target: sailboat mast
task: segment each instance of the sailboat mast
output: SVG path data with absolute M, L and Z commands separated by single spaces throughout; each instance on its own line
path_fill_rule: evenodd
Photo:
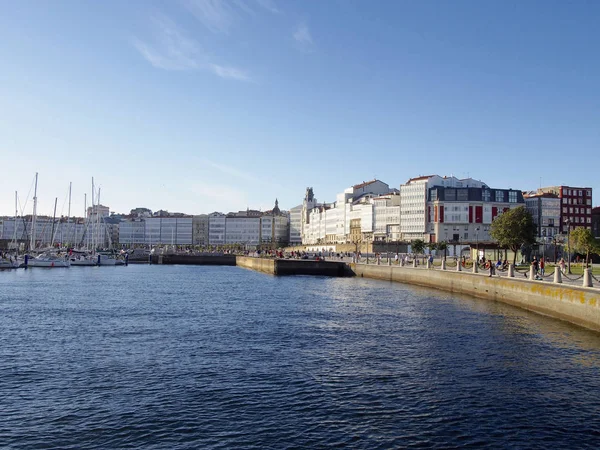
M 69 185 L 69 203 L 68 207 L 67 224 L 67 235 L 68 239 L 71 238 L 72 234 L 70 228 L 70 217 L 71 211 L 70 213 L 71 207 L 71 194 L 72 182 L 70 182 Z
M 52 225 L 51 232 L 51 247 L 55 246 L 54 245 L 55 234 L 55 226 L 56 212 L 57 202 L 57 198 L 55 198 L 55 203 L 54 208 Z
M 35 248 L 35 235 L 37 207 L 37 190 L 38 178 L 38 174 L 36 171 L 35 180 L 35 185 L 33 201 L 34 201 L 33 206 L 33 213 L 32 218 L 31 233 L 30 250 L 34 250 Z
M 17 236 L 17 232 L 18 204 L 18 193 L 19 192 L 15 191 L 15 208 L 14 229 L 14 234 L 13 238 L 15 247 L 15 253 L 18 254 Z
M 87 195 L 88 194 L 84 193 L 84 213 L 83 217 L 84 221 L 84 233 L 88 233 L 85 236 L 85 240 L 87 241 L 86 245 L 86 249 L 89 249 L 89 233 L 87 229 L 88 228 L 87 211 Z M 84 240 L 84 236 L 82 236 L 82 244 Z
M 101 232 L 100 214 L 99 213 L 100 200 L 101 188 L 98 189 L 97 202 L 96 214 L 97 230 L 97 245 L 100 246 L 101 235 L 103 240 L 103 235 Z

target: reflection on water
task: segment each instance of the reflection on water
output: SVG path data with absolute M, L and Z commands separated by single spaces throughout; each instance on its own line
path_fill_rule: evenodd
M 429 289 L 359 278 L 274 277 L 234 267 L 131 266 L 124 268 L 82 268 L 59 271 L 15 271 L 0 274 L 0 396 L 4 412 L 0 417 L 0 442 L 13 448 L 53 447 L 58 448 L 301 448 L 324 447 L 379 448 L 471 446 L 546 448 L 550 447 L 595 447 L 600 430 L 598 425 L 600 334 L 499 303 L 453 295 Z

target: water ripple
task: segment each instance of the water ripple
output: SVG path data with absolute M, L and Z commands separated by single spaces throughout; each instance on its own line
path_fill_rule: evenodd
M 0 447 L 19 449 L 127 449 L 247 448 L 252 449 L 352 448 L 364 449 L 480 447 L 596 448 L 600 435 L 597 419 L 599 399 L 600 337 L 595 333 L 508 306 L 401 285 L 370 280 L 299 277 L 276 278 L 234 267 L 131 266 L 124 268 L 80 268 L 57 272 L 32 270 L 0 272 Z

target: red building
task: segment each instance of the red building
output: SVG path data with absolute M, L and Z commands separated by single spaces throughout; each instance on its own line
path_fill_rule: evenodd
M 570 229 L 581 227 L 592 228 L 592 188 L 588 187 L 555 186 L 537 189 L 539 193 L 552 193 L 557 195 L 561 202 L 560 215 L 560 229 L 562 234 L 567 234 L 567 224 L 570 224 Z

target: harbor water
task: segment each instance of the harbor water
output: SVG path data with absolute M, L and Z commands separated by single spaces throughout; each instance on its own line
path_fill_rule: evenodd
M 236 267 L 131 265 L 127 267 L 84 267 L 59 270 L 35 269 L 0 272 L 0 448 L 21 449 L 156 449 L 417 448 L 479 447 L 550 448 L 597 448 L 600 444 L 600 334 L 507 305 L 398 284 L 358 278 L 276 277 Z

